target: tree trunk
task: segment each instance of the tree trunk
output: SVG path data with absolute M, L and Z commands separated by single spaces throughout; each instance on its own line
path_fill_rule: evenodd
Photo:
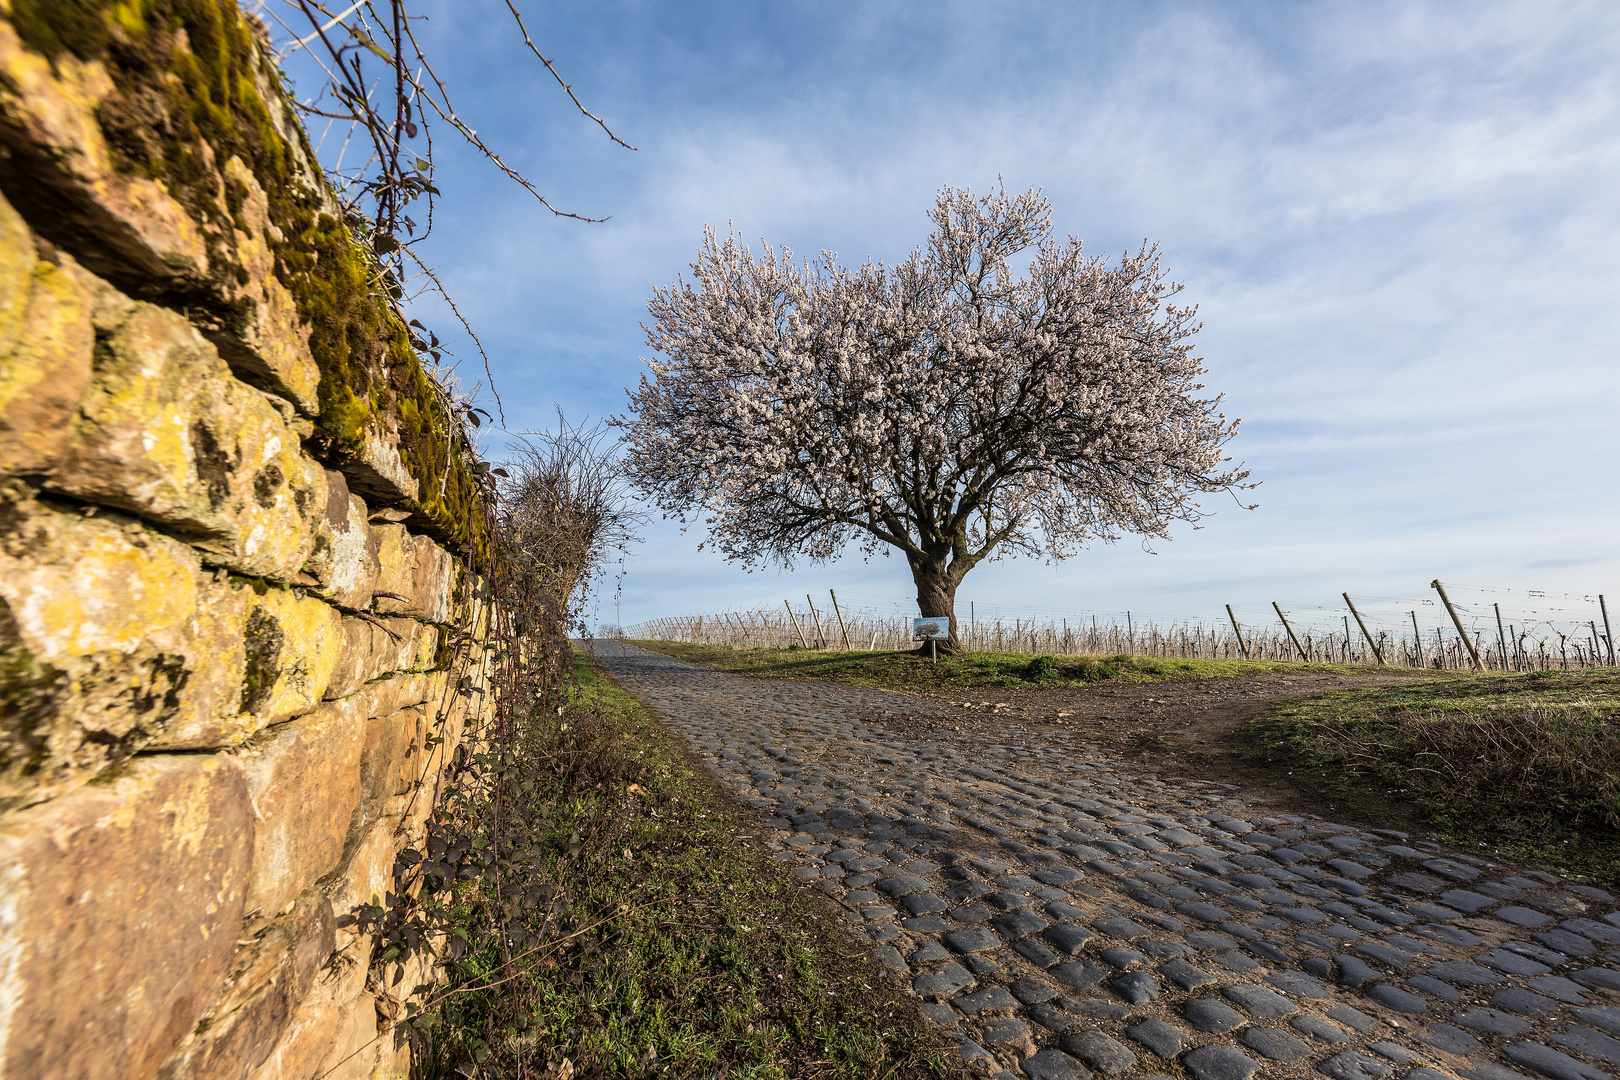
M 949 653 L 961 652 L 964 647 L 958 635 L 958 625 L 954 610 L 955 593 L 959 582 L 950 572 L 943 558 L 937 562 L 917 563 L 912 566 L 921 617 L 929 618 L 949 617 L 950 637 L 948 641 L 939 643 L 939 648 Z M 924 642 L 922 647 L 925 651 L 928 645 Z

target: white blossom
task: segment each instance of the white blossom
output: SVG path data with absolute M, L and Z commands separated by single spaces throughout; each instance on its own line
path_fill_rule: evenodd
M 1202 518 L 1195 495 L 1244 487 L 1249 474 L 1222 453 L 1239 425 L 1219 411 L 1220 396 L 1202 397 L 1204 366 L 1193 350 L 1196 309 L 1172 303 L 1181 286 L 1166 279 L 1157 247 L 1147 245 L 1112 264 L 1052 235 L 1049 204 L 1037 191 L 981 197 L 946 187 L 930 214 L 935 226 L 927 244 L 898 265 L 841 266 L 832 252 L 799 264 L 787 248 L 752 250 L 708 228 L 691 280 L 654 290 L 646 341 L 658 354 L 631 394 L 630 414 L 615 421 L 625 429 L 629 476 L 668 515 L 703 518 L 724 556 L 747 565 L 832 559 L 855 540 L 868 555 L 891 546 L 906 555 L 925 616 L 953 615 L 955 588 L 975 564 L 1013 551 L 1063 560 L 1094 539 L 1115 540 L 1121 532 L 1164 538 L 1172 521 Z M 1029 271 L 1017 278 L 1008 261 L 1030 251 Z

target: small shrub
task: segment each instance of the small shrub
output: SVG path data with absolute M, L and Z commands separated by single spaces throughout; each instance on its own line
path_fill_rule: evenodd
M 1120 669 L 1117 657 L 1100 660 L 1087 660 L 1072 666 L 1065 673 L 1071 678 L 1087 682 L 1101 682 L 1119 676 Z
M 1055 657 L 1047 655 L 1033 657 L 1025 666 L 1021 676 L 1024 681 L 1031 682 L 1047 682 L 1059 676 L 1059 663 Z

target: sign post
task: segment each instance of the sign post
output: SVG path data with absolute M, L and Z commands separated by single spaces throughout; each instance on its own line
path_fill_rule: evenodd
M 950 639 L 950 619 L 946 617 L 922 617 L 913 619 L 913 640 L 925 640 L 929 642 L 930 648 L 931 662 L 937 664 L 937 641 Z

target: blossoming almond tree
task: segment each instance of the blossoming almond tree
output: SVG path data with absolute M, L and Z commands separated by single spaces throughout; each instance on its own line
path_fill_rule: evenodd
M 747 565 L 833 559 L 856 539 L 868 555 L 891 546 L 908 560 L 923 616 L 951 618 L 951 647 L 958 647 L 953 599 L 964 576 L 981 561 L 1014 552 L 1063 560 L 1093 539 L 1116 540 L 1120 532 L 1165 538 L 1171 521 L 1202 518 L 1196 495 L 1251 486 L 1222 450 L 1239 426 L 1218 411 L 1220 397 L 1201 397 L 1203 362 L 1192 352 L 1196 309 L 1171 303 L 1181 286 L 1166 280 L 1155 246 L 1109 264 L 1052 235 L 1049 204 L 1036 190 L 1014 196 L 945 188 L 930 213 L 934 226 L 927 245 L 899 264 L 846 267 L 825 251 L 816 262 L 795 263 L 789 249 L 763 246 L 760 255 L 708 229 L 691 281 L 654 291 L 647 343 L 665 357 L 651 360 L 623 418 L 630 477 L 664 512 L 689 520 L 700 513 L 724 556 Z M 1010 260 L 1029 251 L 1028 272 L 1016 276 Z

